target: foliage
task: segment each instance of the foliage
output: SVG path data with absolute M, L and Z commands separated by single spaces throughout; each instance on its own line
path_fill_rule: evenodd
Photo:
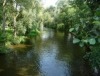
M 0 3 L 0 42 L 5 43 L 2 46 L 6 48 L 6 46 L 12 45 L 13 44 L 17 44 L 24 43 L 26 39 L 26 37 L 28 37 L 32 36 L 32 37 L 36 36 L 41 29 L 40 28 L 40 27 L 43 22 L 43 11 L 42 7 L 41 2 L 40 0 L 1 0 Z M 35 30 L 37 31 L 34 31 Z
M 58 24 L 57 25 L 57 30 L 58 30 L 62 31 L 60 30 L 64 29 L 64 24 L 62 23 Z
M 29 37 L 33 37 L 38 35 L 40 32 L 37 30 L 31 30 L 31 31 L 28 35 Z
M 19 36 L 15 37 L 12 41 L 12 44 L 17 44 L 24 43 L 25 42 L 25 38 L 27 37 L 24 36 Z
M 91 52 L 86 53 L 86 57 L 89 58 L 89 62 L 90 61 L 92 66 L 98 68 L 96 69 L 100 68 L 100 52 L 99 54 L 100 50 L 99 46 L 100 44 L 100 40 L 99 42 L 100 36 L 100 21 L 99 17 L 100 17 L 99 9 L 100 7 L 95 7 L 95 9 L 91 10 L 93 7 L 91 9 L 90 5 L 87 4 L 89 3 L 83 0 L 83 2 L 79 0 L 79 4 L 78 1 L 74 0 L 72 3 L 72 5 L 71 3 L 72 6 L 74 1 L 74 6 L 75 6 L 76 3 L 76 7 L 74 7 L 76 9 L 76 11 L 74 15 L 75 18 L 72 18 L 72 22 L 73 20 L 72 24 L 74 24 L 70 27 L 69 32 L 73 34 L 75 37 L 75 39 L 73 39 L 73 43 L 77 43 L 82 47 L 88 45 L 88 46 L 91 50 Z
M 100 57 L 99 59 L 100 55 L 99 50 L 100 49 L 98 45 L 100 45 L 100 4 L 99 6 L 100 2 L 99 0 L 58 0 L 57 4 L 57 8 L 55 17 L 54 18 L 56 23 L 55 24 L 55 25 L 60 26 L 61 24 L 65 24 L 62 26 L 64 27 L 63 30 L 65 30 L 73 35 L 73 43 L 75 43 L 79 44 L 79 46 L 83 47 L 87 47 L 91 49 L 92 51 L 86 54 L 90 54 L 89 56 L 89 60 L 90 60 L 94 68 L 95 66 L 98 67 L 99 67 L 100 63 Z M 67 31 L 68 30 L 70 31 Z
M 7 50 L 9 50 L 7 47 L 4 46 L 0 47 L 0 54 L 5 54 L 5 53 L 8 53 L 8 51 Z M 9 52 L 10 52 L 10 51 Z
M 92 65 L 92 67 L 100 68 L 100 45 L 96 46 L 95 46 L 91 48 L 92 51 L 88 53 L 84 56 L 86 59 L 88 58 Z
M 86 54 L 93 66 L 100 67 L 100 47 L 100 25 L 100 0 L 58 0 L 57 5 L 56 7 L 52 7 L 52 6 L 46 9 L 43 8 L 40 0 L 1 0 L 0 5 L 0 42 L 5 44 L 3 46 L 1 49 L 4 49 L 5 45 L 7 46 L 11 44 L 15 44 L 24 43 L 27 36 L 28 37 L 33 37 L 39 34 L 42 29 L 43 29 L 43 24 L 46 28 L 47 27 L 62 31 L 66 34 L 67 33 L 71 33 L 73 36 L 73 43 L 79 44 L 79 46 L 84 47 L 88 46 L 91 50 L 92 51 Z

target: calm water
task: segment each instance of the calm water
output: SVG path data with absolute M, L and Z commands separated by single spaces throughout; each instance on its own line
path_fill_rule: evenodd
M 66 40 L 68 39 L 66 37 L 65 39 L 63 33 L 57 32 L 55 32 L 51 30 L 45 30 L 42 34 L 34 39 L 31 40 L 32 43 L 35 43 L 35 45 L 22 45 L 12 46 L 13 52 L 9 54 L 0 56 L 0 76 L 92 76 L 91 73 L 90 69 L 88 65 L 83 59 L 82 57 L 84 54 L 81 49 L 77 46 L 72 44 L 70 40 Z

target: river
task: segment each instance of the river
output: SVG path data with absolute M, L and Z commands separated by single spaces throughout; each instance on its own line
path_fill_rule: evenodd
M 85 62 L 83 58 L 84 54 L 84 53 L 81 48 L 80 48 L 76 45 L 72 44 L 71 40 L 66 38 L 64 38 L 64 34 L 60 32 L 54 32 L 56 31 L 49 29 L 45 29 L 42 34 L 31 40 L 32 43 L 34 43 L 34 45 L 23 45 L 25 44 L 16 45 L 12 46 L 12 48 L 13 52 L 6 55 L 0 55 L 0 76 L 92 76 L 92 72 L 88 64 L 88 63 Z

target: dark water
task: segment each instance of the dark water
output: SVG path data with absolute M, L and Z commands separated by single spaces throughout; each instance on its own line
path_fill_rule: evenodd
M 82 57 L 84 54 L 81 49 L 77 46 L 72 44 L 69 39 L 68 41 L 67 38 L 64 38 L 63 33 L 57 32 L 55 32 L 51 30 L 45 30 L 41 35 L 31 41 L 33 43 L 35 43 L 35 45 L 19 45 L 11 47 L 11 49 L 12 47 L 14 52 L 11 53 L 6 55 L 1 55 L 0 58 L 0 76 L 93 76 L 90 74 L 92 74 L 90 69 L 88 65 L 83 59 Z

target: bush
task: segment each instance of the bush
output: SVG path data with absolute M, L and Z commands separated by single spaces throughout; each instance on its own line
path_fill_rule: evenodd
M 64 29 L 64 24 L 62 23 L 58 24 L 57 23 L 57 28 L 59 31 L 63 31 Z
M 25 38 L 27 37 L 23 36 L 18 36 L 16 37 L 12 40 L 13 45 L 14 44 L 26 43 L 25 42 Z
M 86 58 L 88 58 L 91 63 L 92 67 L 95 67 L 100 68 L 100 44 L 99 46 L 95 46 L 91 48 L 92 51 L 86 54 L 85 57 Z
M 33 30 L 29 32 L 31 33 L 28 34 L 29 37 L 33 37 L 39 34 L 40 32 L 37 30 Z
M 8 51 L 7 47 L 3 46 L 1 46 L 0 49 L 0 54 L 4 54 L 8 52 Z

